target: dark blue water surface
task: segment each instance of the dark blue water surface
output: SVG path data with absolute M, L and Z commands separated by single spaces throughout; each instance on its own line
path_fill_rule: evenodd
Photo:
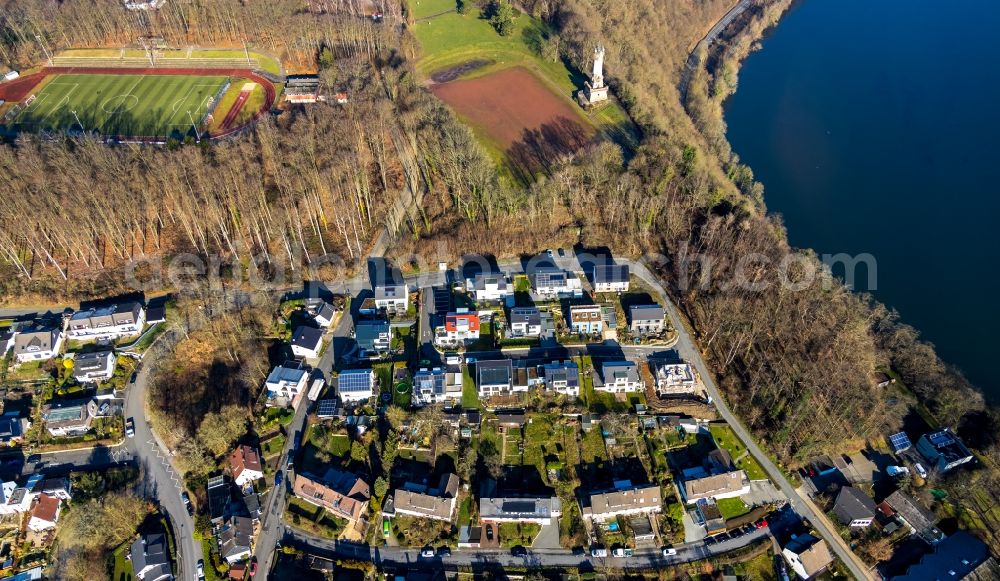
M 741 69 L 739 89 L 727 105 L 728 136 L 734 148 L 764 185 L 768 210 L 783 214 L 791 244 L 825 253 L 871 253 L 877 261 L 876 297 L 900 312 L 904 321 L 916 326 L 948 362 L 956 365 L 995 403 L 1000 402 L 998 271 L 997 253 L 1000 249 L 1000 78 L 1000 3 L 995 0 L 806 0 L 792 9 Z

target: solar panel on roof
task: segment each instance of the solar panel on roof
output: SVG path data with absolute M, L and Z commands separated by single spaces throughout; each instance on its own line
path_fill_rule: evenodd
M 362 370 L 359 372 L 343 372 L 338 379 L 339 392 L 358 392 L 371 390 L 371 385 L 370 372 L 367 370 Z
M 323 400 L 318 403 L 317 412 L 317 417 L 324 418 L 330 418 L 336 416 L 336 406 L 337 402 L 334 400 Z
M 895 452 L 901 452 L 912 447 L 912 444 L 908 436 L 904 431 L 890 436 L 890 442 Z

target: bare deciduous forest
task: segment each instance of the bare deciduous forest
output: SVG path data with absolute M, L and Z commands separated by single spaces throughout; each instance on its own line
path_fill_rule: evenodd
M 59 46 L 125 42 L 152 33 L 173 42 L 236 43 L 252 32 L 262 47 L 294 62 L 307 63 L 323 45 L 336 47 L 337 68 L 324 74 L 328 83 L 351 86 L 358 96 L 346 110 L 327 107 L 283 114 L 240 140 L 199 148 L 152 149 L 108 148 L 93 140 L 42 141 L 31 137 L 0 149 L 0 241 L 8 297 L 33 292 L 90 293 L 115 285 L 109 269 L 142 253 L 219 252 L 238 260 L 263 250 L 295 267 L 328 250 L 361 257 L 407 180 L 429 188 L 421 215 L 391 251 L 402 264 L 411 253 L 445 252 L 448 260 L 472 251 L 514 255 L 560 244 L 606 244 L 618 253 L 660 252 L 669 259 L 661 268 L 712 361 L 731 402 L 784 466 L 797 466 L 816 453 L 845 451 L 899 429 L 908 402 L 890 406 L 891 392 L 874 387 L 876 371 L 893 368 L 941 423 L 956 427 L 986 463 L 952 486 L 1000 491 L 1000 418 L 975 389 L 892 311 L 837 284 L 824 288 L 822 277 L 793 291 L 778 285 L 779 265 L 791 255 L 780 220 L 766 215 L 761 187 L 725 144 L 720 102 L 735 86 L 736 67 L 759 34 L 789 4 L 784 0 L 759 0 L 694 76 L 686 105 L 676 88 L 689 51 L 731 4 L 722 0 L 693 1 L 524 0 L 520 8 L 547 21 L 563 59 L 584 71 L 585 57 L 598 40 L 608 46 L 607 75 L 614 92 L 643 131 L 642 144 L 632 153 L 606 142 L 588 147 L 525 187 L 501 176 L 469 130 L 413 79 L 415 44 L 403 26 L 399 5 L 386 6 L 387 25 L 377 28 L 352 15 L 352 3 L 310 2 L 174 4 L 154 15 L 122 15 L 118 3 L 93 0 L 60 4 L 9 0 L 0 19 L 0 55 L 16 62 L 39 61 L 35 30 Z M 819 266 L 814 256 L 798 255 L 792 281 Z M 740 270 L 739 259 L 753 253 L 770 258 L 749 274 Z M 701 285 L 704 263 L 683 261 L 694 254 L 713 257 L 710 283 Z M 766 289 L 725 284 L 746 274 L 752 280 L 772 282 Z

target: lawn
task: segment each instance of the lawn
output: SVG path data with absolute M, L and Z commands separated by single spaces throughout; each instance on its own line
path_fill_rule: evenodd
M 723 518 L 727 520 L 742 516 L 750 512 L 750 508 L 738 497 L 736 498 L 731 498 L 721 499 L 717 501 L 717 505 Z
M 62 51 L 56 55 L 57 59 L 61 57 L 74 58 L 127 58 L 147 58 L 147 52 L 143 49 L 97 48 L 77 48 Z M 194 48 L 190 50 L 190 59 L 240 59 L 245 61 L 246 53 L 243 49 L 200 49 Z M 281 63 L 269 56 L 252 50 L 248 53 L 260 69 L 275 75 L 281 76 Z M 188 49 L 167 49 L 158 51 L 158 60 L 174 61 L 188 59 L 189 53 Z
M 291 521 L 293 525 L 321 537 L 330 538 L 336 538 L 344 529 L 347 525 L 347 521 L 333 515 L 321 507 L 316 506 L 296 497 L 290 497 L 288 503 L 288 510 L 291 514 Z
M 737 467 L 745 471 L 751 480 L 766 480 L 767 476 L 764 470 L 752 455 L 746 453 L 746 448 L 742 442 L 736 437 L 730 426 L 723 424 L 715 424 L 710 427 L 712 435 L 717 445 L 729 453 Z
M 540 525 L 533 523 L 501 523 L 499 526 L 499 538 L 501 546 L 507 548 L 518 546 L 529 547 L 532 543 L 540 531 Z
M 87 131 L 95 131 L 104 135 L 147 136 L 170 136 L 181 138 L 193 132 L 192 123 L 199 123 L 209 109 L 209 99 L 216 97 L 228 78 L 224 76 L 78 74 L 60 74 L 51 79 L 37 94 L 32 103 L 17 115 L 11 124 L 14 129 L 29 131 L 50 131 L 79 130 L 81 125 Z
M 463 382 L 462 405 L 463 409 L 478 409 L 480 405 L 478 393 L 474 380 L 471 375 L 470 368 L 467 364 L 463 370 Z
M 129 543 L 126 542 L 114 550 L 113 554 L 114 562 L 114 569 L 111 581 L 132 581 L 134 573 L 133 568 L 130 561 L 124 557 L 129 548 Z
M 500 36 L 486 19 L 481 18 L 480 10 L 472 3 L 467 3 L 468 9 L 464 15 L 455 12 L 455 2 L 448 0 L 410 0 L 409 5 L 415 20 L 412 29 L 423 50 L 416 69 L 421 76 L 443 82 L 450 80 L 480 78 L 511 67 L 524 67 L 558 98 L 571 106 L 573 116 L 587 125 L 595 127 L 611 140 L 633 150 L 638 144 L 638 132 L 625 112 L 613 101 L 591 111 L 584 111 L 576 104 L 575 94 L 584 87 L 585 78 L 581 73 L 569 70 L 560 59 L 545 58 L 541 56 L 550 34 L 545 23 L 526 14 L 519 14 L 514 20 L 512 33 L 508 36 Z M 501 153 L 496 144 L 486 141 L 487 149 L 499 160 Z

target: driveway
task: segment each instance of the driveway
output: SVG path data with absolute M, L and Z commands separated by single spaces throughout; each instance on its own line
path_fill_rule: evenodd
M 547 525 L 542 526 L 540 531 L 532 543 L 531 547 L 537 549 L 556 549 L 561 548 L 560 541 L 559 525 L 557 521 Z
M 786 496 L 779 491 L 770 480 L 756 480 L 750 482 L 750 492 L 740 498 L 750 507 L 762 506 L 771 503 L 779 503 L 786 500 Z

